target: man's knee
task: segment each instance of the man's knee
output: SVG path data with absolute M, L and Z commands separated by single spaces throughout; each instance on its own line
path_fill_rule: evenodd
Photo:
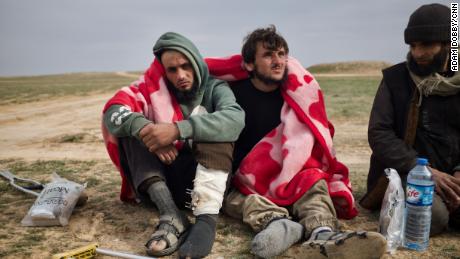
M 199 143 L 194 143 L 193 147 L 193 151 L 195 158 L 197 162 L 205 167 L 210 169 L 221 170 L 226 172 L 230 172 L 232 167 L 234 143 L 230 142 L 220 142 L 216 143 L 204 142 Z
M 433 197 L 432 212 L 431 226 L 430 235 L 431 236 L 439 234 L 445 231 L 448 225 L 449 221 L 449 212 L 445 204 L 442 199 L 439 195 L 435 194 Z

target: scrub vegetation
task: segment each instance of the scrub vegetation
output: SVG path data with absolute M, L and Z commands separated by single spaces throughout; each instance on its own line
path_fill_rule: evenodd
M 153 231 L 158 219 L 154 206 L 123 203 L 118 198 L 121 180 L 117 171 L 106 154 L 100 131 L 100 116 L 103 105 L 116 89 L 128 84 L 139 76 L 139 72 L 127 73 L 91 73 L 25 77 L 0 77 L 0 170 L 9 170 L 20 177 L 33 179 L 45 183 L 51 181 L 51 173 L 55 172 L 70 180 L 87 184 L 88 203 L 74 209 L 68 227 L 22 227 L 20 223 L 36 198 L 20 192 L 10 186 L 4 179 L 0 180 L 0 258 L 49 258 L 53 254 L 67 251 L 96 242 L 103 248 L 145 255 L 144 244 Z M 372 102 L 380 80 L 379 70 L 386 65 L 381 62 L 375 67 L 359 63 L 341 63 L 310 67 L 323 90 L 329 119 L 335 127 L 334 143 L 338 159 L 348 166 L 356 200 L 362 197 L 366 189 L 366 181 L 370 152 L 367 142 L 367 124 Z M 254 234 L 247 226 L 226 216 L 219 217 L 216 240 L 210 258 L 254 258 L 250 253 L 250 242 Z M 430 239 L 430 250 L 420 253 L 399 249 L 393 258 L 460 258 L 460 232 L 448 232 Z M 368 211 L 359 207 L 360 214 L 352 220 L 341 220 L 342 229 L 377 231 L 379 213 Z M 302 258 L 298 246 L 293 246 L 282 258 Z M 389 254 L 383 258 L 392 258 Z

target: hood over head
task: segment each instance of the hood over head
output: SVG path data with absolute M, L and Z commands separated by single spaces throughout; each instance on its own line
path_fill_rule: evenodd
M 161 54 L 166 50 L 175 50 L 181 53 L 186 56 L 191 63 L 194 70 L 199 89 L 202 83 L 207 81 L 209 74 L 207 65 L 204 60 L 200 53 L 194 44 L 190 40 L 183 36 L 177 33 L 173 32 L 168 32 L 159 37 L 153 48 L 153 52 L 156 58 L 161 61 Z

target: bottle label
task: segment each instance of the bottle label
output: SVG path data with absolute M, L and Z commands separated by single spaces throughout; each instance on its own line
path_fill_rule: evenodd
M 431 206 L 432 204 L 434 189 L 434 185 L 426 186 L 419 185 L 407 183 L 407 186 L 406 191 L 407 189 L 406 198 L 406 202 L 412 205 L 419 206 Z

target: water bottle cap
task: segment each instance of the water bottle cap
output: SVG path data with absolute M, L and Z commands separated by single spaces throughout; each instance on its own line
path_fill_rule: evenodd
M 424 158 L 417 158 L 417 165 L 428 165 L 428 159 Z

